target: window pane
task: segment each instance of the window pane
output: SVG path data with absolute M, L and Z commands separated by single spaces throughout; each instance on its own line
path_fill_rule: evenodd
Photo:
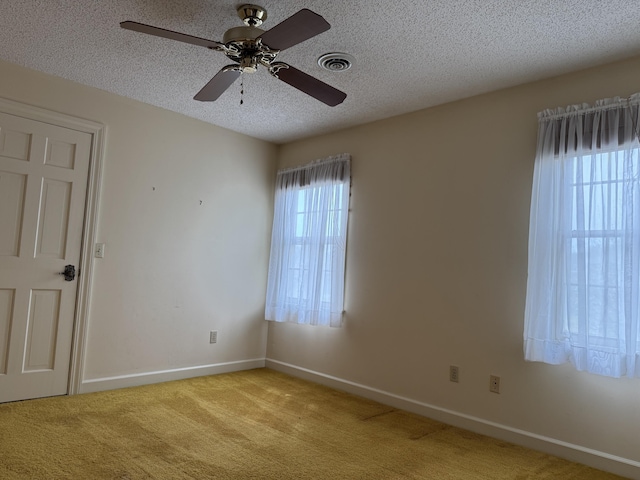
M 629 185 L 637 183 L 638 161 L 638 149 L 625 159 L 622 153 L 595 154 L 573 159 L 572 213 L 571 222 L 572 229 L 567 260 L 567 321 L 569 330 L 574 333 L 602 337 L 616 338 L 620 334 L 617 330 L 618 320 L 625 313 L 619 310 L 624 301 L 623 292 L 620 287 L 624 279 L 624 243 L 625 215 L 625 202 L 629 195 Z M 578 318 L 585 318 L 583 328 Z M 629 173 L 636 178 L 628 178 Z

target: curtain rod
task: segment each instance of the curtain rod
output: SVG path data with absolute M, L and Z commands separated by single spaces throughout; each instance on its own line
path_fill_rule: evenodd
M 350 159 L 350 154 L 346 153 L 341 153 L 329 157 L 317 159 L 305 165 L 281 169 L 276 173 L 287 173 L 302 170 L 308 169 L 325 163 L 329 163 L 341 160 L 345 160 Z
M 607 99 L 597 100 L 595 105 L 590 105 L 585 103 L 581 104 L 570 105 L 566 107 L 558 107 L 555 109 L 545 109 L 537 114 L 539 120 L 558 119 L 568 116 L 578 114 L 586 114 L 598 111 L 603 111 L 615 108 L 638 106 L 640 105 L 640 93 L 635 93 L 626 98 L 616 97 Z

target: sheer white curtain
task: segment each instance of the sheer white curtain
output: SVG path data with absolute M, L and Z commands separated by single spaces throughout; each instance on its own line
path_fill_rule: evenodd
M 524 346 L 526 360 L 556 364 L 571 362 L 579 370 L 615 377 L 640 377 L 640 165 L 638 153 L 638 108 L 640 94 L 626 99 L 615 98 L 600 101 L 593 107 L 583 105 L 538 113 L 539 125 L 537 152 L 534 171 L 529 240 L 529 271 L 525 317 Z
M 266 320 L 338 327 L 342 322 L 344 293 L 345 261 L 350 180 L 350 155 L 344 154 L 315 162 L 303 167 L 278 171 L 277 176 L 265 314 Z

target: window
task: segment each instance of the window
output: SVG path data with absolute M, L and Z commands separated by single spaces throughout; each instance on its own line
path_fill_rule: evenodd
M 595 107 L 579 106 L 539 113 L 539 130 L 531 209 L 529 245 L 529 272 L 525 317 L 524 346 L 526 359 L 554 364 L 570 362 L 579 370 L 615 377 L 640 377 L 640 145 L 638 141 L 638 94 L 626 100 L 616 99 L 600 101 Z
M 318 325 L 340 326 L 342 321 L 344 292 L 345 260 L 348 211 L 350 184 L 350 157 L 346 154 L 314 162 L 304 167 L 279 171 L 277 176 L 265 315 L 266 320 Z

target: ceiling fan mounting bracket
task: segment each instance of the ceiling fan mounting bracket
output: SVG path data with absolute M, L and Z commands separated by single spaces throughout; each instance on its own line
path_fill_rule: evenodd
M 238 16 L 243 20 L 244 24 L 250 27 L 256 27 L 261 25 L 267 18 L 267 14 L 266 9 L 260 6 L 252 4 L 242 4 L 237 10 Z
M 287 64 L 282 62 L 275 62 L 268 65 L 269 71 L 270 74 L 276 78 L 280 78 L 278 76 L 278 72 L 282 69 L 287 69 L 291 67 Z

